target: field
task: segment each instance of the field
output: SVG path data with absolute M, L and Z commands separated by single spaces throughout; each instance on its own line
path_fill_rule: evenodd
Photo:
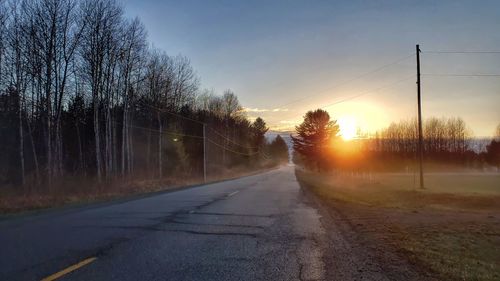
M 347 220 L 352 227 L 368 245 L 376 245 L 377 251 L 393 250 L 401 256 L 439 279 L 452 280 L 500 280 L 500 212 L 500 174 L 462 173 L 432 173 L 425 176 L 426 189 L 422 190 L 418 189 L 418 177 L 412 174 L 395 173 L 359 174 L 321 174 L 297 170 L 296 175 L 303 188 L 310 190 L 325 202 L 342 220 Z

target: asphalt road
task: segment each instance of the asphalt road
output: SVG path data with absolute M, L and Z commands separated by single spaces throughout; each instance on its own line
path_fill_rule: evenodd
M 253 176 L 148 197 L 125 202 L 105 204 L 100 206 L 75 208 L 0 221 L 0 280 L 39 280 L 90 258 L 96 259 L 57 280 L 318 280 L 325 279 L 324 246 L 326 235 L 317 210 L 303 195 L 293 173 L 293 167 L 285 167 L 280 169 Z

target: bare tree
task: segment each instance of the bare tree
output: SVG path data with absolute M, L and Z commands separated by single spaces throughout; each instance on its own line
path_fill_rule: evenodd
M 113 35 L 120 27 L 122 10 L 114 1 L 96 0 L 94 1 L 87 1 L 82 4 L 82 12 L 85 24 L 85 28 L 83 32 L 83 38 L 81 46 L 82 60 L 82 72 L 86 74 L 85 77 L 90 85 L 90 89 L 92 98 L 95 151 L 97 181 L 101 183 L 103 170 L 102 167 L 101 136 L 99 117 L 100 119 L 100 109 L 104 86 L 105 67 L 106 59 L 108 54 L 107 50 L 110 46 L 110 41 Z
M 188 58 L 182 55 L 168 56 L 164 52 L 147 49 L 146 32 L 139 19 L 125 19 L 122 7 L 113 0 L 0 0 L 0 105 L 1 131 L 10 137 L 0 141 L 1 150 L 9 153 L 6 160 L 0 158 L 0 171 L 16 169 L 12 176 L 0 175 L 0 181 L 5 178 L 11 182 L 45 184 L 52 191 L 58 180 L 89 175 L 99 183 L 120 178 L 133 178 L 142 174 L 157 175 L 159 179 L 176 172 L 182 166 L 186 175 L 196 170 L 191 166 L 183 165 L 189 162 L 199 165 L 202 148 L 200 122 L 210 125 L 208 135 L 218 148 L 211 150 L 214 167 L 223 167 L 231 163 L 249 163 L 248 148 L 240 144 L 250 144 L 255 129 L 245 117 L 236 95 L 230 90 L 219 96 L 212 92 L 199 93 L 199 80 Z M 147 165 L 143 165 L 143 147 L 147 148 Z M 182 137 L 166 138 L 165 134 L 183 135 Z M 218 161 L 223 154 L 223 161 Z
M 10 8 L 11 14 L 10 26 L 8 26 L 7 39 L 8 50 L 7 55 L 7 64 L 9 68 L 8 87 L 8 91 L 13 92 L 17 99 L 16 111 L 18 124 L 18 146 L 20 169 L 20 182 L 23 186 L 25 183 L 25 170 L 24 147 L 24 137 L 23 120 L 24 100 L 26 85 L 26 61 L 24 55 L 24 48 L 25 44 L 23 34 L 23 23 L 22 12 L 19 4 L 15 2 L 11 2 Z
M 121 65 L 122 71 L 122 76 L 124 80 L 123 95 L 122 143 L 122 175 L 125 175 L 125 169 L 128 173 L 132 173 L 133 167 L 133 149 L 132 138 L 130 132 L 132 117 L 130 113 L 130 106 L 134 101 L 139 81 L 142 80 L 141 73 L 141 67 L 143 62 L 145 47 L 145 31 L 143 26 L 137 18 L 127 24 L 124 30 L 123 45 L 120 50 Z

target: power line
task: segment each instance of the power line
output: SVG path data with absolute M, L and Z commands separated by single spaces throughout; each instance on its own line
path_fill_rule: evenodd
M 183 137 L 188 137 L 193 138 L 204 139 L 204 137 L 202 136 L 191 135 L 170 131 L 166 131 L 162 130 L 162 131 L 150 128 L 143 127 L 134 125 L 125 125 L 126 127 L 140 129 L 153 132 L 169 134 L 171 135 Z M 254 152 L 249 154 L 240 152 L 227 148 L 223 145 L 217 143 L 208 138 L 206 138 L 207 141 L 223 149 L 237 154 L 249 156 L 255 155 L 259 153 L 260 153 L 260 151 Z M 123 125 L 123 122 L 111 121 L 116 124 Z M 250 149 L 249 147 L 242 146 L 240 147 Z M 213 132 L 219 133 L 214 130 L 215 129 L 209 128 L 215 131 Z M 222 135 L 219 135 L 225 138 L 227 138 Z M 258 147 L 253 147 L 254 149 Z M 233 143 L 237 144 L 236 142 Z
M 231 139 L 230 139 L 217 131 L 214 129 L 210 127 L 208 128 L 210 129 L 218 135 L 228 141 L 234 144 L 243 148 L 250 149 L 258 149 L 258 147 L 253 147 L 242 145 L 238 143 Z
M 375 93 L 383 89 L 389 88 L 395 85 L 408 80 L 414 77 L 414 75 L 412 75 L 410 76 L 399 80 L 389 84 L 387 84 L 374 90 L 367 91 L 360 94 L 349 97 L 346 98 L 336 102 L 323 106 L 320 108 L 324 108 L 332 106 L 338 104 L 354 99 L 358 98 L 362 96 Z
M 281 105 L 277 107 L 282 107 L 298 102 L 306 100 L 314 96 L 327 92 L 331 90 L 345 85 L 362 78 L 367 76 L 378 72 L 389 67 L 397 64 L 414 56 L 411 54 L 406 56 L 405 56 L 398 59 L 392 62 L 379 67 L 373 70 L 354 77 L 345 81 L 341 83 L 328 88 L 316 93 L 303 98 L 298 99 Z
M 244 153 L 233 150 L 230 149 L 222 145 L 215 142 L 208 138 L 207 137 L 207 141 L 227 151 L 237 154 L 247 156 L 252 156 L 257 154 L 261 152 L 259 151 L 252 153 Z
M 374 90 L 367 91 L 353 96 L 347 97 L 338 101 L 319 107 L 325 109 L 328 107 L 342 103 L 351 100 L 370 94 L 372 94 L 383 89 L 390 88 L 397 84 L 405 81 L 410 79 L 414 77 L 414 74 L 410 76 L 399 80 L 389 84 L 387 84 Z M 302 116 L 302 114 L 298 115 L 294 116 L 296 117 L 292 117 L 292 119 L 298 117 Z
M 155 129 L 149 128 L 133 125 L 127 125 L 125 124 L 126 127 L 139 129 L 153 132 L 160 133 L 164 133 L 177 136 L 194 138 L 203 139 L 203 137 L 201 136 L 191 135 L 179 133 L 178 132 L 168 131 L 162 130 L 162 131 Z M 111 121 L 114 123 L 119 125 L 123 125 L 123 122 Z
M 204 125 L 208 125 L 208 124 L 201 121 L 200 121 L 187 117 L 165 110 L 159 108 L 148 104 L 141 101 L 143 104 L 160 112 L 166 113 L 191 121 Z M 226 136 L 219 132 L 213 128 L 206 126 L 218 135 L 232 143 L 246 149 L 257 149 L 257 147 L 250 147 L 242 145 L 233 140 L 230 139 Z
M 319 107 L 324 109 L 331 106 L 338 104 L 364 96 L 366 95 L 375 93 L 380 90 L 390 88 L 400 83 L 408 80 L 414 77 L 414 75 L 412 75 L 405 78 L 396 81 L 385 85 L 381 87 L 377 88 L 373 90 L 369 90 L 359 94 L 353 96 L 347 97 L 338 101 Z M 295 116 L 299 118 L 299 115 Z
M 425 73 L 421 75 L 430 76 L 436 76 L 461 77 L 500 77 L 500 74 L 462 74 L 444 73 Z
M 143 104 L 151 108 L 163 113 L 167 113 L 172 115 L 178 117 L 200 124 L 204 125 L 208 125 L 208 124 L 191 118 L 180 115 L 176 113 L 153 106 L 142 101 L 139 101 Z M 232 140 L 220 133 L 216 130 L 214 128 L 206 126 L 220 136 L 233 143 L 243 148 L 254 149 L 258 147 L 248 147 L 240 144 Z
M 500 51 L 456 51 L 452 50 L 450 51 L 422 51 L 422 53 L 435 54 L 500 54 Z
M 185 134 L 171 131 L 162 130 L 162 131 L 155 129 L 140 126 L 134 125 L 129 125 L 125 124 L 126 127 L 131 128 L 139 129 L 152 132 L 161 133 L 159 132 L 177 136 L 194 138 L 203 139 L 203 137 L 201 136 Z M 123 122 L 113 121 L 111 121 L 112 123 L 123 126 L 124 124 Z M 104 117 L 100 117 L 98 118 L 102 121 L 107 122 L 106 117 L 102 116 Z M 88 123 L 84 122 L 80 122 L 85 125 Z
M 201 136 L 189 135 L 170 131 L 166 131 L 162 130 L 162 131 L 154 129 L 139 126 L 131 125 L 125 125 L 125 126 L 138 129 L 155 132 L 169 134 L 177 136 L 196 138 L 201 139 L 205 138 Z M 207 141 L 225 150 L 238 154 L 248 156 L 256 155 L 257 154 L 261 152 L 259 151 L 251 153 L 245 153 L 232 150 L 208 138 L 206 138 Z M 114 123 L 121 125 L 123 125 L 123 123 L 115 121 L 111 121 Z
M 201 136 L 191 135 L 170 131 L 160 130 L 134 125 L 129 125 L 125 124 L 126 127 L 144 130 L 159 133 L 163 133 L 183 137 L 187 137 L 194 138 L 203 139 L 206 137 Z M 145 103 L 141 101 L 143 104 L 161 112 L 168 113 L 173 115 L 179 117 L 201 124 L 206 125 L 206 123 L 177 114 L 169 111 L 163 110 Z M 260 151 L 254 152 L 249 154 L 236 151 L 230 149 L 207 138 L 206 140 L 215 145 L 227 151 L 242 155 L 249 156 L 255 155 L 261 153 Z M 207 127 L 210 129 L 216 133 L 216 134 L 234 144 L 246 149 L 258 149 L 258 147 L 250 147 L 242 145 L 232 140 L 220 133 L 216 130 L 210 127 Z M 111 121 L 113 123 L 124 126 L 123 122 Z M 107 121 L 103 120 L 101 117 L 101 121 Z M 85 122 L 82 123 L 85 124 Z
M 204 122 L 187 117 L 181 115 L 173 112 L 156 107 L 146 103 L 140 100 L 139 100 L 142 104 L 158 111 L 164 113 L 170 114 L 170 115 L 185 119 L 186 120 L 187 120 L 198 123 L 199 124 L 206 124 Z

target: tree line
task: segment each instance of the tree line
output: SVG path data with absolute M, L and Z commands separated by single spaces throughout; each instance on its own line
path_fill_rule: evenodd
M 202 176 L 204 151 L 208 160 L 208 172 L 216 172 L 235 166 L 253 167 L 269 161 L 270 156 L 264 136 L 268 128 L 261 118 L 251 122 L 246 118 L 236 95 L 229 89 L 219 96 L 213 91 L 200 89 L 199 79 L 188 58 L 182 55 L 172 56 L 149 46 L 144 26 L 138 18 L 126 18 L 122 7 L 113 0 L 13 0 L 0 3 L 0 136 L 0 184 L 49 187 L 62 183 L 67 179 L 89 178 L 99 183 L 120 179 L 141 178 L 161 179 L 171 175 Z
M 294 162 L 311 169 L 320 170 L 340 169 L 347 170 L 403 169 L 413 165 L 417 158 L 418 144 L 418 124 L 416 120 L 393 122 L 386 128 L 377 132 L 373 136 L 365 135 L 355 140 L 347 142 L 341 140 L 339 126 L 335 120 L 331 120 L 328 112 L 320 109 L 307 112 L 302 123 L 296 127 L 296 135 L 292 136 L 294 151 Z M 498 125 L 495 136 L 486 147 L 484 151 L 474 150 L 472 132 L 461 118 L 432 118 L 426 119 L 423 125 L 423 144 L 424 160 L 449 164 L 456 164 L 479 168 L 488 165 L 500 167 L 500 125 Z
M 472 136 L 472 132 L 461 118 L 457 117 L 445 118 L 438 118 L 433 117 L 426 119 L 423 123 L 423 145 L 424 157 L 430 160 L 436 160 L 460 162 L 463 161 L 467 154 L 471 152 Z M 386 155 L 413 158 L 418 149 L 418 123 L 416 119 L 407 121 L 393 122 L 386 128 L 375 133 L 374 137 L 370 138 L 366 145 L 366 149 L 378 154 L 379 156 Z

